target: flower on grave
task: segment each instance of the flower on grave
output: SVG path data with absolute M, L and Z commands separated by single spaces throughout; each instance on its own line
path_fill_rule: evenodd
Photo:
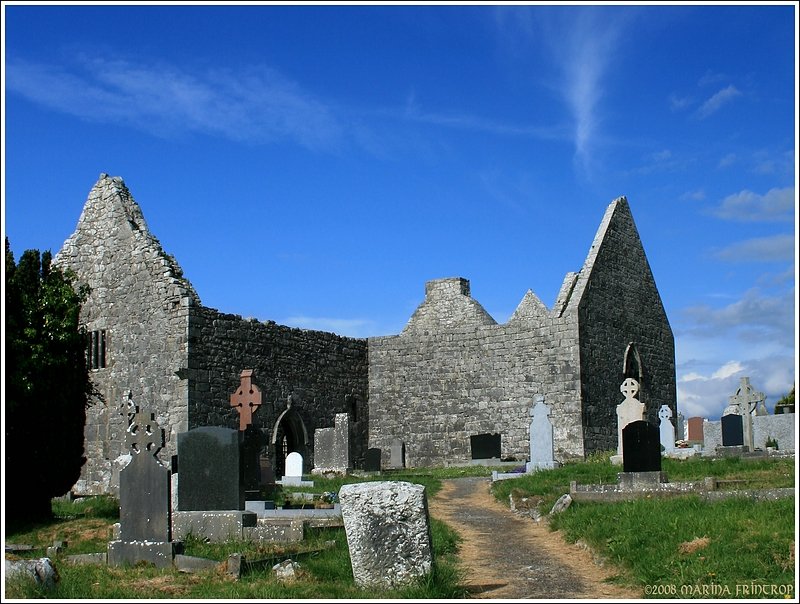
M 678 448 L 690 448 L 690 444 L 688 441 L 684 440 L 677 440 L 674 445 Z
M 338 500 L 338 495 L 334 492 L 325 492 L 321 495 L 320 499 L 323 503 L 332 504 Z

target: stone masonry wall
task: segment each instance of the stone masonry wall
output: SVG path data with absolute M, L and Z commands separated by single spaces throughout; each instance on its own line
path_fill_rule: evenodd
M 85 430 L 87 462 L 73 492 L 84 495 L 118 491 L 118 470 L 126 463 L 127 391 L 135 405 L 153 412 L 166 433 L 166 449 L 161 458 L 175 453 L 178 433 L 187 427 L 187 387 L 177 374 L 187 365 L 188 345 L 187 336 L 189 309 L 200 301 L 175 261 L 163 251 L 157 239 L 150 234 L 139 207 L 121 179 L 102 174 L 89 195 L 75 231 L 56 256 L 55 262 L 76 272 L 79 283 L 87 283 L 92 291 L 82 310 L 81 321 L 89 331 L 105 330 L 105 367 L 92 370 L 91 379 L 105 400 L 93 404 L 88 410 Z
M 674 338 L 626 199 L 620 198 L 609 205 L 586 262 L 579 275 L 565 314 L 576 314 L 579 327 L 581 382 L 583 400 L 584 432 L 587 453 L 617 448 L 616 407 L 624 398 L 619 389 L 625 377 L 623 370 L 627 348 L 631 343 L 640 360 L 641 375 L 631 376 L 640 381 L 639 400 L 645 404 L 647 421 L 658 425 L 657 413 L 661 405 L 669 405 L 677 417 Z
M 242 369 L 254 369 L 253 381 L 262 391 L 263 403 L 253 417 L 255 427 L 270 434 L 280 414 L 284 412 L 289 395 L 293 395 L 292 406 L 304 423 L 309 441 L 306 450 L 302 452 L 307 471 L 313 467 L 313 434 L 315 429 L 333 427 L 336 413 L 349 413 L 351 420 L 351 459 L 361 460 L 366 450 L 367 408 L 367 342 L 330 333 L 286 327 L 272 322 L 260 322 L 202 307 L 191 308 L 188 331 L 190 360 L 186 376 L 189 390 L 189 428 L 207 425 L 237 428 L 239 423 L 237 411 L 229 405 L 230 395 L 238 387 Z
M 406 462 L 412 466 L 448 465 L 470 462 L 470 434 L 500 432 L 502 457 L 525 461 L 529 449 L 529 412 L 536 394 L 543 393 L 553 410 L 555 450 L 559 459 L 582 456 L 579 397 L 577 391 L 577 346 L 570 346 L 576 331 L 563 321 L 552 317 L 533 294 L 526 295 L 512 319 L 506 325 L 498 325 L 469 294 L 469 283 L 465 279 L 455 278 L 426 283 L 426 297 L 400 335 L 369 339 L 369 446 L 383 449 L 382 459 L 390 459 L 389 449 L 395 438 L 406 442 Z

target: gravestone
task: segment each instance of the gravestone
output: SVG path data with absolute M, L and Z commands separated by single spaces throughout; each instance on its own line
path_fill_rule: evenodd
M 704 441 L 704 432 L 703 427 L 704 419 L 701 417 L 692 417 L 687 420 L 687 440 L 691 443 L 697 443 L 702 444 Z
M 108 564 L 112 566 L 131 565 L 143 561 L 155 564 L 159 568 L 172 566 L 175 550 L 171 537 L 171 471 L 158 460 L 157 455 L 164 443 L 164 433 L 152 413 L 139 412 L 138 407 L 127 430 L 126 440 L 132 460 L 120 473 L 120 529 L 119 538 L 108 543 Z
M 253 370 L 246 369 L 241 372 L 240 379 L 240 385 L 234 393 L 230 395 L 230 405 L 236 409 L 239 414 L 240 423 L 239 430 L 244 431 L 252 422 L 252 417 L 262 403 L 262 395 L 260 390 L 252 381 Z
M 757 413 L 761 407 L 766 412 L 765 402 L 766 398 L 765 393 L 755 391 L 751 384 L 748 377 L 741 377 L 739 387 L 734 395 L 729 397 L 729 402 L 730 406 L 724 411 L 723 417 L 731 412 L 741 416 L 743 420 L 742 424 L 743 432 L 743 445 L 747 447 L 750 451 L 754 451 L 754 443 L 752 419 L 753 414 Z M 726 446 L 723 441 L 723 446 Z
M 635 398 L 639 391 L 639 384 L 634 378 L 626 378 L 620 386 L 620 390 L 624 396 L 624 400 L 616 407 L 617 419 L 618 445 L 617 454 L 611 457 L 611 462 L 616 464 L 623 463 L 624 459 L 622 433 L 624 428 L 630 423 L 643 420 L 645 411 L 645 405 Z
M 285 459 L 285 472 L 281 480 L 276 482 L 284 486 L 313 486 L 313 481 L 306 481 L 302 480 L 303 472 L 303 458 L 301 454 L 297 452 L 290 452 Z
M 658 415 L 659 419 L 660 442 L 666 452 L 672 452 L 675 448 L 675 427 L 671 424 L 672 410 L 668 405 L 661 405 Z
M 379 448 L 370 448 L 366 450 L 364 470 L 371 472 L 379 472 L 381 469 L 381 464 L 382 450 Z
M 744 445 L 743 416 L 734 414 L 723 415 L 721 419 L 722 446 L 740 446 Z
M 264 471 L 266 466 L 271 467 L 264 455 L 264 451 L 268 444 L 268 438 L 262 431 L 251 424 L 244 432 L 240 432 L 241 436 L 241 453 L 242 477 L 246 500 L 254 500 L 261 499 L 260 495 L 263 488 L 274 480 Z
M 221 427 L 199 427 L 178 435 L 178 509 L 182 511 L 243 510 L 245 498 L 244 483 L 242 476 L 240 434 L 238 430 Z
M 346 412 L 334 415 L 334 426 L 330 428 L 316 429 L 314 439 L 314 473 L 331 472 L 345 473 L 351 468 L 350 459 L 350 442 L 349 416 Z
M 676 431 L 676 440 L 687 440 L 685 417 L 680 411 L 677 415 L 675 427 Z
M 629 423 L 622 431 L 623 451 L 623 472 L 661 472 L 661 445 L 659 435 L 659 429 L 645 421 L 641 420 Z
M 405 443 L 399 440 L 394 440 L 390 446 L 390 453 L 389 468 L 394 469 L 400 469 L 405 467 Z
M 355 582 L 360 587 L 394 588 L 409 584 L 429 574 L 432 570 L 433 554 L 425 486 L 399 481 L 385 482 L 369 482 L 343 485 L 338 493 Z
M 543 395 L 537 395 L 535 404 L 530 411 L 532 419 L 529 430 L 530 460 L 526 466 L 528 473 L 537 469 L 546 469 L 553 468 L 558 464 L 553 458 L 553 426 L 550 419 L 550 407 L 545 403 Z
M 501 435 L 498 433 L 489 434 L 484 434 L 470 435 L 471 453 L 472 460 L 499 458 L 501 457 Z

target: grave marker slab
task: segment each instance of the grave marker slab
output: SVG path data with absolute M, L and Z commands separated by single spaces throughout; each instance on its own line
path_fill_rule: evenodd
M 399 440 L 394 440 L 390 446 L 390 453 L 389 468 L 394 469 L 405 468 L 405 443 Z
M 675 428 L 671 423 L 672 411 L 668 405 L 661 405 L 658 415 L 659 419 L 660 442 L 666 452 L 672 452 L 675 448 Z
M 723 415 L 721 419 L 722 446 L 744 446 L 743 416 L 734 414 Z
M 622 456 L 624 462 L 623 443 L 622 433 L 625 427 L 632 422 L 643 420 L 645 411 L 645 405 L 635 398 L 639 391 L 639 384 L 634 378 L 626 378 L 622 384 L 620 390 L 624 396 L 624 400 L 617 406 L 617 420 L 618 446 L 617 455 Z
M 244 510 L 245 493 L 240 460 L 240 436 L 238 430 L 221 427 L 199 427 L 178 435 L 178 462 L 179 470 L 178 493 L 178 510 L 185 511 Z
M 112 567 L 144 561 L 152 563 L 161 568 L 171 566 L 175 552 L 171 537 L 171 471 L 158 460 L 157 455 L 164 443 L 164 433 L 152 413 L 140 412 L 137 407 L 126 434 L 126 440 L 131 456 L 131 462 L 120 471 L 120 537 L 108 543 L 108 562 Z
M 335 414 L 333 427 L 315 430 L 314 447 L 314 472 L 336 472 L 345 473 L 351 468 L 350 459 L 350 447 L 349 438 L 350 434 L 349 423 L 349 415 L 345 413 Z
M 557 464 L 553 457 L 553 426 L 550 419 L 550 407 L 545 403 L 543 395 L 537 395 L 535 403 L 530 412 L 532 419 L 529 429 L 530 453 L 530 460 L 526 466 L 528 473 L 537 469 L 545 469 L 554 468 Z
M 704 419 L 701 417 L 692 417 L 687 420 L 687 440 L 693 443 L 704 443 L 704 436 L 703 425 Z
M 399 481 L 385 482 L 371 482 L 343 485 L 339 492 L 341 509 L 355 582 L 361 587 L 393 588 L 408 584 L 430 573 L 432 569 L 433 555 L 425 486 Z
M 382 450 L 379 448 L 370 448 L 366 450 L 365 459 L 365 465 L 364 467 L 365 471 L 375 472 L 381 470 L 381 464 Z
M 661 446 L 658 428 L 642 420 L 629 423 L 623 430 L 622 436 L 623 440 L 623 472 L 661 472 Z
M 303 469 L 303 458 L 301 454 L 297 452 L 290 452 L 285 459 L 285 473 L 281 480 L 276 482 L 285 486 L 313 486 L 313 481 L 302 481 Z

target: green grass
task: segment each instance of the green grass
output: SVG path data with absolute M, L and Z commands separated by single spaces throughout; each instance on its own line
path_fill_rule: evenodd
M 344 529 L 309 529 L 303 542 L 283 544 L 235 541 L 215 545 L 190 536 L 184 543 L 184 554 L 220 561 L 218 569 L 191 574 L 180 573 L 173 569 L 159 570 L 144 564 L 125 568 L 69 564 L 63 556 L 78 553 L 102 552 L 106 550 L 112 524 L 119 519 L 118 503 L 112 498 L 89 498 L 72 502 L 53 500 L 54 519 L 6 536 L 7 542 L 33 545 L 39 549 L 24 554 L 28 559 L 43 556 L 45 548 L 55 540 L 68 541 L 68 547 L 53 560 L 62 578 L 55 590 L 44 592 L 29 581 L 7 581 L 5 598 L 100 599 L 176 598 L 207 599 L 451 599 L 466 596 L 457 560 L 458 534 L 438 519 L 430 519 L 435 565 L 430 575 L 402 589 L 388 590 L 358 588 L 354 582 Z M 429 498 L 441 488 L 441 478 L 468 475 L 489 475 L 492 468 L 445 468 L 430 470 L 395 472 L 378 476 L 326 479 L 315 475 L 313 488 L 290 489 L 319 493 L 338 490 L 342 484 L 367 480 L 403 480 L 425 485 Z M 223 562 L 234 552 L 243 554 L 248 561 L 265 561 L 263 568 L 246 573 L 237 581 L 225 575 Z M 273 564 L 290 558 L 301 564 L 300 579 L 284 585 L 276 579 L 271 570 Z
M 753 586 L 794 585 L 795 498 L 758 502 L 741 497 L 711 502 L 689 495 L 669 498 L 644 498 L 629 502 L 607 503 L 574 502 L 566 511 L 549 519 L 550 529 L 561 530 L 568 541 L 587 543 L 596 554 L 618 566 L 623 573 L 617 580 L 642 589 L 650 597 L 747 597 L 743 590 Z M 701 481 L 709 475 L 719 479 L 721 490 L 795 487 L 795 461 L 790 458 L 745 461 L 738 458 L 694 458 L 683 460 L 663 459 L 662 469 L 671 482 Z M 616 484 L 621 467 L 610 465 L 610 452 L 593 456 L 587 461 L 494 483 L 491 490 L 497 499 L 508 505 L 510 494 L 538 501 L 538 510 L 545 515 L 559 496 L 569 492 L 570 481 L 586 484 Z
M 736 585 L 795 585 L 794 568 L 795 504 L 793 499 L 756 502 L 750 499 L 734 498 L 713 502 L 703 501 L 695 495 L 665 499 L 644 499 L 610 504 L 575 502 L 564 512 L 552 518 L 551 528 L 562 531 L 570 542 L 581 540 L 590 545 L 598 554 L 625 569 L 629 584 L 640 586 L 661 586 L 661 594 L 650 592 L 652 596 L 704 596 L 703 586 L 727 586 L 728 591 L 717 594 L 736 596 Z

